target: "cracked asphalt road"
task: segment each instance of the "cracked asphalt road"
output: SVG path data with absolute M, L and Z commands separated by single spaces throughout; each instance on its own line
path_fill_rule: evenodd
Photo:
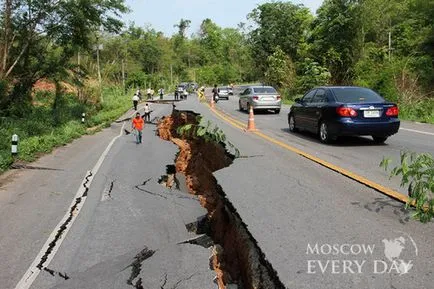
M 156 124 L 146 124 L 142 144 L 136 146 L 133 135 L 123 135 L 116 140 L 87 191 L 87 200 L 52 261 L 40 273 L 30 288 L 161 288 L 215 288 L 213 281 L 215 273 L 208 268 L 209 249 L 183 242 L 198 236 L 187 230 L 186 226 L 203 217 L 207 212 L 201 207 L 197 198 L 176 190 L 166 188 L 158 183 L 159 178 L 166 174 L 166 166 L 173 164 L 178 149 L 176 145 L 162 140 L 155 135 Z M 61 168 L 55 171 L 24 170 L 9 172 L 12 181 L 0 188 L 0 254 L 2 258 L 0 265 L 0 284 L 2 289 L 14 288 L 34 259 L 56 225 L 70 208 L 70 204 L 87 170 L 91 169 L 111 139 L 121 131 L 122 123 L 114 123 L 111 127 L 93 136 L 87 136 L 42 158 L 33 165 L 40 167 Z M 172 105 L 152 104 L 154 117 L 161 117 L 171 113 Z M 152 253 L 140 258 L 145 249 Z
M 434 235 L 433 224 L 424 225 L 412 220 L 401 204 L 357 183 L 285 150 L 273 146 L 256 136 L 241 132 L 215 117 L 207 108 L 190 97 L 188 101 L 180 103 L 177 107 L 196 111 L 222 128 L 229 140 L 239 148 L 243 157 L 238 159 L 229 167 L 216 172 L 216 178 L 283 283 L 289 288 L 398 288 L 431 288 L 434 279 L 432 242 Z M 215 275 L 207 266 L 210 250 L 192 242 L 199 236 L 185 229 L 205 215 L 206 211 L 200 207 L 197 198 L 164 187 L 157 181 L 166 173 L 166 166 L 173 164 L 177 147 L 154 136 L 156 125 L 146 125 L 143 145 L 135 145 L 133 135 L 124 135 L 116 141 L 88 190 L 86 202 L 54 258 L 30 288 L 141 288 L 217 288 L 212 282 Z M 10 179 L 0 189 L 0 284 L 2 289 L 14 288 L 36 256 L 50 234 L 68 210 L 78 188 L 88 170 L 93 167 L 111 139 L 120 133 L 122 123 L 114 123 L 111 127 L 93 136 L 87 136 L 38 160 L 32 166 L 57 170 L 15 170 L 1 177 Z M 414 266 L 411 272 L 402 276 L 395 274 L 374 274 L 368 270 L 362 274 L 332 274 L 329 264 L 325 273 L 318 273 L 327 260 L 363 260 L 363 257 L 324 254 L 318 255 L 306 254 L 308 244 L 373 244 L 377 247 L 373 256 L 365 256 L 367 261 L 386 261 L 384 241 L 410 235 L 419 249 L 416 257 L 407 237 L 404 245 L 411 251 L 401 256 L 407 260 L 413 260 Z M 167 115 L 172 111 L 171 105 L 153 105 L 153 117 Z M 154 253 L 146 258 L 139 258 L 139 274 L 133 273 L 132 265 L 146 248 Z M 264 130 L 272 132 L 271 127 L 279 120 L 269 121 L 272 116 L 264 115 L 256 126 L 268 123 Z M 315 150 L 315 145 L 306 144 L 303 137 L 295 136 L 294 141 L 309 150 Z M 350 155 L 355 146 L 330 147 Z M 365 154 L 378 153 L 373 145 L 360 148 Z M 324 262 L 311 268 L 315 273 L 309 273 L 309 260 Z M 381 175 L 376 171 L 358 168 L 375 176 Z M 281 131 L 282 136 L 286 138 L 286 131 Z M 231 105 L 222 101 L 218 105 Z M 317 152 L 323 156 L 328 152 Z M 421 148 L 426 145 L 423 139 Z
M 192 110 L 215 123 L 225 132 L 227 138 L 239 149 L 242 156 L 261 156 L 250 158 L 237 158 L 232 165 L 215 173 L 216 179 L 234 206 L 268 260 L 277 272 L 280 279 L 287 288 L 319 289 L 354 288 L 393 288 L 397 289 L 416 288 L 431 288 L 434 280 L 434 270 L 432 264 L 434 256 L 433 246 L 434 230 L 433 223 L 423 224 L 410 218 L 411 212 L 405 210 L 404 205 L 367 187 L 287 150 L 277 146 L 253 134 L 239 130 L 216 116 L 209 108 L 193 99 L 179 104 L 178 109 Z M 379 153 L 374 146 L 350 146 L 317 148 L 318 144 L 311 140 L 312 144 L 302 144 L 301 148 L 322 157 L 325 150 L 331 150 L 336 154 L 341 149 L 345 155 L 353 152 L 357 159 L 364 158 L 370 163 Z M 336 255 L 327 249 L 335 245 L 358 245 L 362 244 L 376 246 L 372 254 L 346 254 L 340 250 Z M 265 132 L 276 131 L 287 124 L 279 121 L 285 114 L 277 115 L 264 115 L 254 116 L 259 120 L 256 125 L 260 130 L 265 123 Z M 388 272 L 394 263 L 389 261 L 390 256 L 386 256 L 391 250 L 405 262 L 410 262 L 414 265 L 408 273 L 400 275 L 396 270 Z M 360 274 L 343 273 L 344 265 L 351 261 L 354 270 L 356 261 L 361 262 L 366 261 Z M 426 135 L 415 138 L 417 150 L 427 148 L 432 152 L 434 143 L 425 143 Z M 379 171 L 372 167 L 359 165 L 359 170 L 378 177 L 373 180 L 382 181 Z M 298 141 L 299 137 L 285 134 L 285 142 Z M 231 102 L 219 101 L 217 107 L 230 107 Z M 319 251 L 310 252 L 308 247 L 319 245 Z M 353 159 L 345 164 L 357 167 L 357 162 Z M 390 139 L 392 150 L 395 154 L 394 138 Z M 382 265 L 387 261 L 388 268 L 384 274 Z M 397 247 L 385 247 L 392 242 Z M 386 149 L 390 146 L 380 146 Z

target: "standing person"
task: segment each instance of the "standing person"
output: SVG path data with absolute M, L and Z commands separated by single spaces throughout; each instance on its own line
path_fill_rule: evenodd
M 136 116 L 132 121 L 132 129 L 135 130 L 136 130 L 136 143 L 138 144 L 142 142 L 142 133 L 144 126 L 144 121 L 139 112 L 138 113 L 137 111 Z
M 151 110 L 150 105 L 147 104 L 149 103 L 146 103 L 144 109 L 144 114 L 145 122 L 150 122 L 150 116 Z
M 175 100 L 178 100 L 179 98 L 179 94 L 177 90 L 175 90 L 174 95 Z
M 213 97 L 213 98 L 215 102 L 217 98 L 218 100 L 219 93 L 219 89 L 218 89 L 216 84 L 215 83 L 213 90 L 212 89 Z
M 159 89 L 160 100 L 163 100 L 164 93 L 164 89 L 162 88 Z
M 184 87 L 183 94 L 183 99 L 187 99 L 188 93 L 187 89 L 185 88 Z
M 138 88 L 136 92 L 136 93 L 140 100 L 142 100 L 142 96 L 140 88 Z
M 152 93 L 151 88 L 148 88 L 147 91 L 147 98 L 148 100 L 151 99 L 151 95 Z
M 137 111 L 137 106 L 140 99 L 140 98 L 137 93 L 135 94 L 134 94 L 133 98 L 132 98 L 134 110 Z

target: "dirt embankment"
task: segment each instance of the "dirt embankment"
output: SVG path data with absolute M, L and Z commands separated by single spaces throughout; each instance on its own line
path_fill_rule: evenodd
M 216 272 L 219 288 L 227 288 L 229 284 L 236 284 L 240 288 L 284 288 L 271 266 L 267 261 L 235 209 L 227 199 L 212 173 L 233 163 L 233 156 L 226 152 L 225 146 L 211 142 L 205 142 L 202 138 L 184 137 L 177 134 L 177 128 L 186 124 L 196 124 L 196 114 L 189 112 L 182 112 L 174 110 L 171 116 L 163 118 L 158 125 L 158 132 L 160 137 L 165 140 L 170 141 L 178 145 L 179 149 L 175 162 L 176 171 L 185 175 L 187 187 L 190 193 L 198 196 L 202 206 L 207 209 L 210 232 L 208 232 L 214 243 L 213 254 L 209 264 Z

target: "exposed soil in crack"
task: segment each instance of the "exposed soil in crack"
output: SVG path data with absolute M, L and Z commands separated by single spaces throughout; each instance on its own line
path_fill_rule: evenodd
M 179 181 L 176 176 L 176 169 L 175 165 L 167 165 L 166 168 L 166 175 L 161 176 L 158 181 L 158 183 L 170 189 L 175 188 L 179 191 L 180 187 Z
M 183 138 L 176 133 L 177 128 L 185 124 L 196 124 L 197 113 L 187 111 L 178 111 L 174 109 L 171 116 L 163 118 L 158 126 L 158 135 L 163 139 L 175 143 L 179 148 L 175 163 L 176 172 L 184 174 L 189 193 L 193 194 L 198 196 L 201 204 L 208 212 L 209 235 L 214 243 L 213 254 L 210 260 L 210 265 L 217 275 L 216 281 L 220 289 L 226 288 L 229 284 L 237 284 L 239 288 L 249 289 L 258 288 L 285 288 L 281 281 L 252 236 L 234 207 L 228 199 L 212 173 L 232 164 L 234 157 L 227 152 L 224 144 L 218 144 L 211 142 L 206 142 L 200 138 Z

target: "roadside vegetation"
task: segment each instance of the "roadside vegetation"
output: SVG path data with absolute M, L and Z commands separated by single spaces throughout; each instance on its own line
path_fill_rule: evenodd
M 434 216 L 434 159 L 432 155 L 427 153 L 418 154 L 410 152 L 402 152 L 401 155 L 399 164 L 390 170 L 390 178 L 398 176 L 401 177 L 401 187 L 407 187 L 408 193 L 410 198 L 406 208 L 414 208 L 415 210 L 413 217 L 424 223 L 430 222 Z M 392 160 L 384 157 L 380 165 L 382 167 L 388 172 Z
M 35 160 L 40 154 L 51 152 L 53 148 L 64 145 L 85 134 L 90 134 L 102 128 L 107 126 L 131 107 L 131 103 L 130 99 L 125 97 L 121 89 L 113 87 L 104 89 L 103 92 L 105 100 L 103 104 L 85 103 L 80 102 L 73 93 L 64 93 L 55 110 L 51 109 L 55 98 L 55 93 L 48 91 L 40 91 L 35 94 L 34 99 L 37 105 L 33 105 L 23 117 L 10 116 L 0 118 L 0 135 L 9 137 L 4 137 L 0 138 L 0 172 L 4 171 L 11 165 L 14 160 L 11 155 L 11 136 L 16 133 L 19 137 L 19 154 L 15 160 L 27 162 Z M 81 123 L 82 113 L 86 113 L 85 124 Z

